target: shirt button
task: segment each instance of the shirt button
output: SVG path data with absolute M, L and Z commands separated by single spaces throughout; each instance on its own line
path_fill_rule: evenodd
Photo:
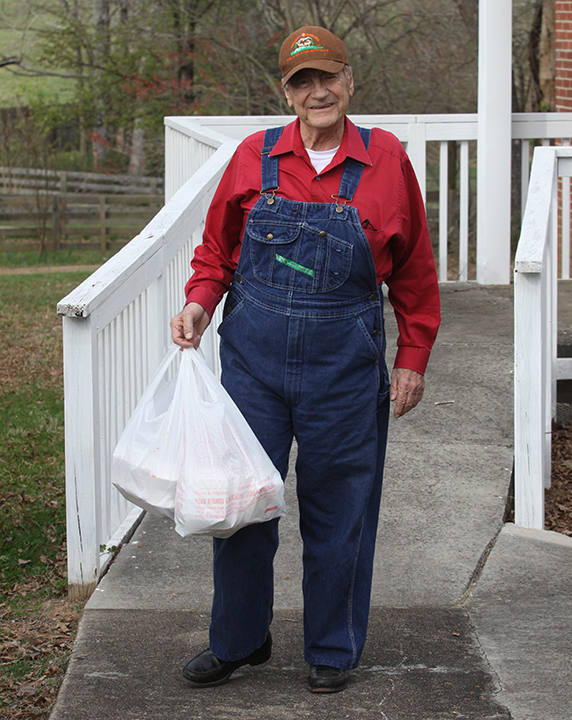
M 272 240 L 274 237 L 272 233 L 268 233 L 267 235 L 267 239 L 270 240 Z
M 321 178 L 320 176 L 316 176 L 315 180 L 316 179 L 318 181 L 322 180 L 321 179 Z

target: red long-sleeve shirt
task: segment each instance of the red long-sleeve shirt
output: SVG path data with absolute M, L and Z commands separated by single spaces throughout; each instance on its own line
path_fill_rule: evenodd
M 364 163 L 363 175 L 351 204 L 356 207 L 371 248 L 379 282 L 385 281 L 389 289 L 389 298 L 395 312 L 399 331 L 398 346 L 395 367 L 409 368 L 424 374 L 440 321 L 439 290 L 423 202 L 412 166 L 401 144 L 394 135 L 379 129 L 372 129 L 367 152 L 356 126 L 347 118 L 341 145 L 329 166 L 318 176 L 302 143 L 298 120 L 286 126 L 270 156 L 279 156 L 279 188 L 277 194 L 292 200 L 308 202 L 333 202 L 332 195 L 337 194 L 346 156 Z M 238 262 L 243 234 L 248 214 L 260 197 L 261 177 L 261 152 L 264 134 L 261 130 L 240 143 L 220 182 L 208 212 L 202 244 L 196 249 L 191 265 L 194 272 L 185 289 L 187 303 L 193 301 L 202 305 L 211 316 L 230 285 Z

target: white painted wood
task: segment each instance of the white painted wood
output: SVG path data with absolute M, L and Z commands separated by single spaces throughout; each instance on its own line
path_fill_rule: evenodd
M 66 484 L 68 539 L 68 571 L 71 596 L 89 596 L 110 558 L 109 551 L 100 552 L 100 546 L 110 547 L 141 515 L 110 485 L 110 460 L 117 440 L 169 341 L 168 320 L 175 312 L 171 298 L 179 297 L 177 310 L 183 305 L 183 286 L 189 274 L 189 260 L 193 245 L 199 244 L 207 208 L 219 178 L 236 145 L 234 141 L 220 146 L 217 152 L 171 200 L 141 234 L 59 304 L 58 311 L 64 315 L 64 373 L 66 408 Z M 168 287 L 169 278 L 179 285 L 178 289 Z M 218 357 L 212 365 L 216 370 Z
M 515 393 L 515 425 L 514 430 L 515 452 L 515 525 L 539 529 L 544 529 L 544 487 L 543 483 L 544 453 L 544 390 L 542 336 L 541 328 L 542 324 L 542 282 L 540 273 L 526 273 L 515 270 L 514 282 L 515 322 L 515 362 L 514 371 Z
M 549 225 L 554 179 L 556 175 L 556 161 L 555 150 L 551 148 L 535 148 L 533 166 L 534 170 L 530 178 L 528 197 L 522 229 L 515 259 L 515 267 L 519 272 L 528 273 L 542 273 L 545 256 L 544 247 Z
M 515 496 L 515 523 L 521 526 L 544 529 L 544 490 L 550 487 L 551 467 L 551 436 L 552 422 L 556 415 L 556 380 L 561 379 L 572 379 L 572 359 L 557 359 L 558 208 L 558 173 L 566 170 L 572 149 L 567 144 L 562 147 L 541 147 L 535 149 L 523 226 L 515 260 Z
M 440 144 L 439 195 L 439 282 L 447 282 L 448 278 L 448 191 L 448 143 L 443 140 Z
M 510 231 L 511 143 L 512 23 L 512 2 L 508 0 L 500 3 L 496 0 L 479 0 L 478 122 L 477 171 L 477 282 L 484 284 L 508 284 L 510 280 Z
M 554 374 L 555 380 L 572 379 L 572 358 L 557 358 L 555 361 L 555 365 Z
M 559 113 L 514 113 L 512 117 L 512 139 L 564 138 L 572 136 L 572 113 L 557 112 Z
M 558 220 L 558 180 L 555 172 L 552 189 L 551 208 L 547 235 L 545 271 L 542 275 L 543 303 L 543 337 L 542 348 L 544 355 L 542 373 L 545 387 L 543 394 L 544 403 L 543 408 L 544 430 L 543 441 L 543 488 L 548 489 L 551 483 L 551 447 L 552 419 L 556 417 L 556 384 L 553 379 L 553 360 L 557 355 L 557 338 L 556 334 L 557 322 L 557 264 Z
M 462 141 L 460 145 L 460 204 L 459 227 L 459 280 L 464 281 L 468 281 L 468 261 L 469 255 L 468 251 L 469 229 L 469 141 Z
M 523 219 L 525 210 L 528 191 L 530 168 L 530 141 L 524 138 L 521 142 L 521 220 Z
M 64 318 L 63 328 L 65 450 L 68 580 L 69 593 L 72 598 L 88 594 L 95 588 L 99 573 L 99 539 L 97 535 L 97 514 L 98 500 L 96 492 L 99 461 L 96 451 L 96 439 L 99 410 L 96 390 L 98 386 L 97 365 L 94 349 L 92 329 L 89 323 L 73 318 Z
M 558 173 L 561 177 L 568 178 L 572 176 L 572 157 L 560 157 L 558 161 Z M 568 140 L 565 146 L 569 146 L 570 141 Z
M 101 573 L 104 573 L 115 555 L 116 549 L 130 538 L 134 530 L 144 514 L 144 511 L 138 507 L 134 507 L 125 518 L 113 535 L 106 542 L 101 544 L 100 557 L 99 564 Z
M 558 173 L 561 178 L 562 203 L 561 224 L 561 265 L 560 278 L 565 279 L 570 279 L 570 177 L 572 174 L 572 158 L 560 158 L 558 162 Z M 565 137 L 562 141 L 562 147 L 570 147 L 570 139 Z
M 408 131 L 407 151 L 416 175 L 424 202 L 426 202 L 426 129 L 424 124 L 420 123 L 410 124 Z

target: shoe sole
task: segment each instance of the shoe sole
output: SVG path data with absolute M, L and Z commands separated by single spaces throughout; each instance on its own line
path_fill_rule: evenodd
M 313 688 L 309 688 L 310 692 L 315 693 L 334 693 L 343 691 L 347 687 L 348 683 L 347 682 L 342 685 L 338 687 L 330 688 L 323 687 Z

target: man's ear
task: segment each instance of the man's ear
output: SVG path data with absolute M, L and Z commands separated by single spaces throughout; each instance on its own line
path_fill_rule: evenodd
M 286 99 L 289 106 L 290 107 L 294 106 L 293 105 L 293 103 L 290 97 L 288 89 L 288 85 L 286 84 L 283 88 L 284 94 Z

